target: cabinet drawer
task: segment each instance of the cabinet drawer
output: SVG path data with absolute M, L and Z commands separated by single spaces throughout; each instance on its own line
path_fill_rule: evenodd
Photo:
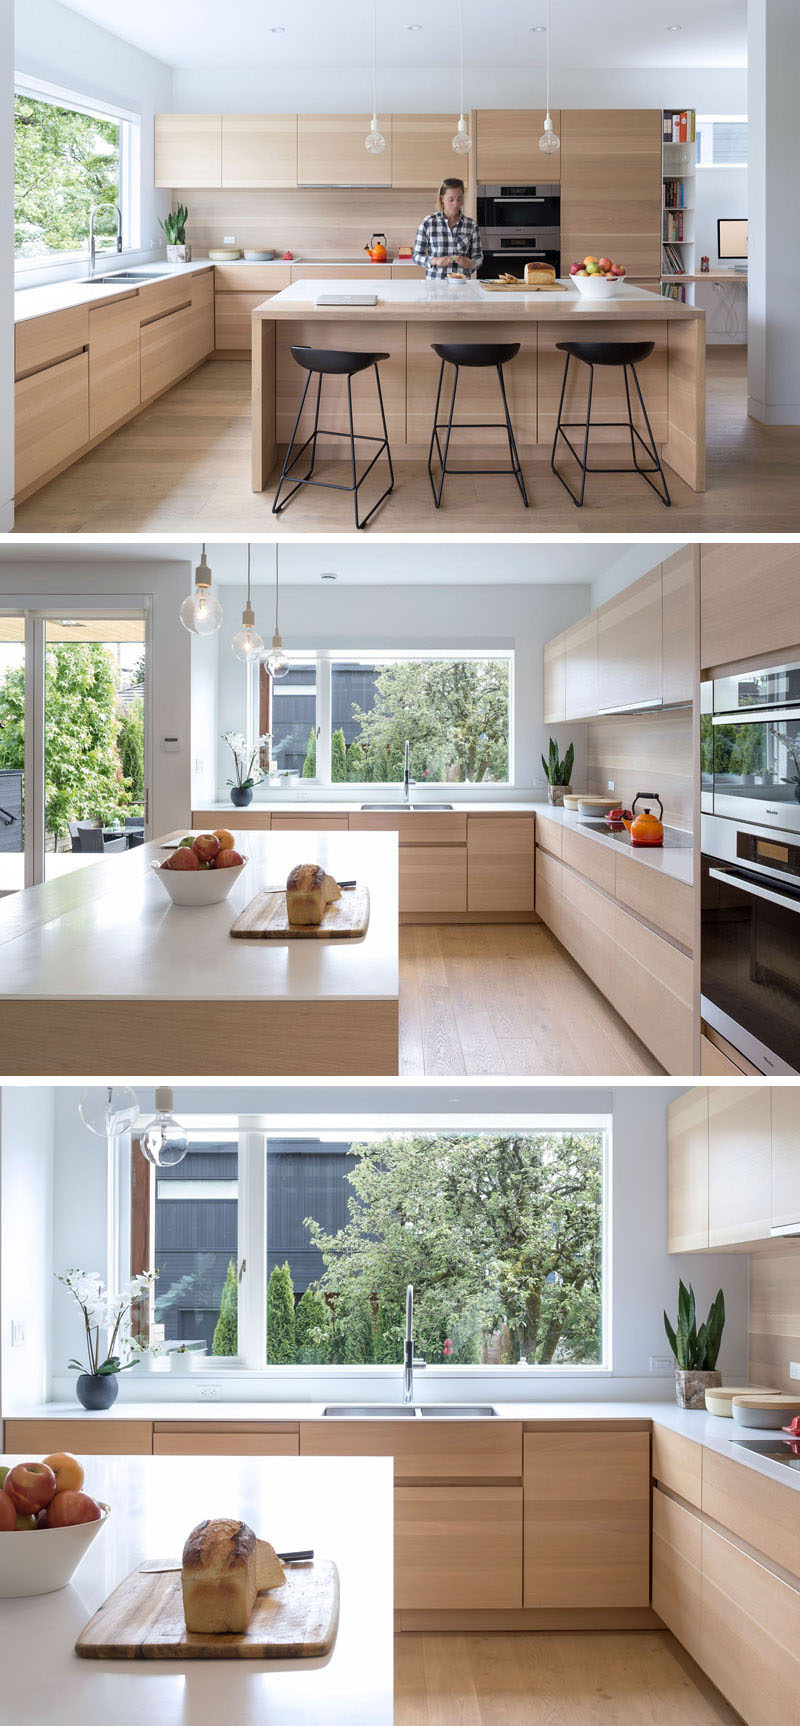
M 534 908 L 534 820 L 532 816 L 487 816 L 469 816 L 467 829 L 468 847 L 468 909 L 472 912 L 531 912 Z
M 5 1448 L 7 1454 L 19 1454 L 39 1457 L 65 1450 L 78 1456 L 103 1455 L 150 1455 L 152 1451 L 152 1424 L 148 1421 L 105 1420 L 93 1416 L 91 1420 L 62 1419 L 48 1420 L 9 1419 L 5 1421 Z
M 273 814 L 271 818 L 271 827 L 273 831 L 346 831 L 348 827 L 348 815 L 318 814 Z
M 402 846 L 399 855 L 399 912 L 404 913 L 466 912 L 467 908 L 467 854 L 466 847 L 429 845 L 425 846 Z
M 513 1609 L 522 1606 L 522 1490 L 520 1486 L 465 1487 L 402 1487 L 395 1490 L 395 1609 Z
M 89 371 L 88 352 L 84 352 L 18 381 L 15 386 L 15 495 L 19 495 L 58 466 L 67 462 L 81 450 L 89 439 Z
M 91 438 L 100 436 L 138 407 L 140 400 L 140 316 L 137 298 L 92 307 L 89 322 L 89 434 Z
M 199 1431 L 194 1424 L 184 1428 L 155 1425 L 153 1436 L 153 1455 L 191 1456 L 297 1456 L 299 1452 L 299 1436 L 297 1431 L 269 1432 L 243 1428 L 232 1423 L 224 1427 Z
M 536 843 L 538 847 L 550 853 L 559 860 L 562 856 L 563 829 L 559 824 L 542 815 L 537 815 L 535 827 Z
M 193 288 L 191 276 L 170 277 L 158 282 L 148 283 L 139 290 L 138 298 L 141 324 L 146 323 L 192 303 Z
M 300 1423 L 300 1454 L 322 1456 L 393 1456 L 396 1481 L 479 1480 L 520 1479 L 522 1472 L 522 1423 L 495 1419 L 471 1422 L 448 1418 L 445 1431 L 442 1423 L 432 1420 L 324 1420 Z
M 559 861 L 548 853 L 537 847 L 536 860 L 535 889 L 535 908 L 537 913 L 554 934 L 560 939 L 562 912 L 562 867 Z
M 705 1524 L 702 1530 L 702 1571 L 701 1662 L 708 1675 L 750 1726 L 773 1726 L 778 1718 L 797 1720 L 796 1701 L 800 1684 L 800 1593 Z
M 396 813 L 388 812 L 353 812 L 350 817 L 350 830 L 398 832 L 401 847 L 415 845 L 465 845 L 467 838 L 467 815 L 458 812 L 408 813 L 401 811 Z
M 693 968 L 690 958 L 618 907 L 614 917 L 615 962 L 612 998 L 617 1010 L 670 1074 L 682 1075 L 692 1072 L 693 1019 L 692 1014 Z
M 196 832 L 213 832 L 224 827 L 226 831 L 269 831 L 271 824 L 270 811 L 256 807 L 247 809 L 211 810 L 192 810 L 192 829 Z
M 800 1580 L 800 1500 L 797 1494 L 774 1480 L 743 1468 L 737 1462 L 704 1448 L 702 1498 L 704 1513 Z
M 271 296 L 263 290 L 255 292 L 217 293 L 215 297 L 215 346 L 217 350 L 249 351 L 252 347 L 252 311 Z
M 190 304 L 141 327 L 141 400 L 145 402 L 162 392 L 178 379 L 191 366 L 195 328 L 195 317 Z
M 615 954 L 614 949 L 614 904 L 589 883 L 562 866 L 561 877 L 561 918 L 559 939 L 605 996 L 613 999 Z
M 45 367 L 76 353 L 89 343 L 89 310 L 85 305 L 44 316 L 21 321 L 15 325 L 15 369 L 17 378 Z
M 652 1607 L 683 1646 L 699 1660 L 701 1655 L 702 1541 L 702 1523 L 697 1517 L 656 1488 L 653 1494 L 652 1567 Z
M 702 1502 L 702 1475 L 703 1453 L 702 1445 L 665 1427 L 654 1425 L 652 1436 L 652 1478 L 699 1509 Z
M 293 284 L 303 280 L 353 280 L 360 281 L 368 292 L 371 279 L 391 280 L 391 268 L 388 264 L 382 265 L 356 265 L 312 264 L 295 264 L 291 266 L 291 279 Z
M 562 831 L 562 860 L 612 897 L 615 892 L 615 869 L 616 859 L 613 853 L 566 826 Z
M 525 1548 L 524 1603 L 526 1607 L 615 1607 L 648 1605 L 650 1594 L 650 1433 L 602 1431 L 578 1433 L 559 1432 L 524 1434 L 524 1492 Z
M 291 269 L 289 265 L 215 265 L 215 290 L 218 294 L 222 292 L 260 294 L 261 299 L 290 285 Z
M 691 952 L 693 945 L 693 896 L 691 887 L 641 863 L 624 854 L 615 858 L 615 888 L 617 900 L 626 905 L 633 911 Z

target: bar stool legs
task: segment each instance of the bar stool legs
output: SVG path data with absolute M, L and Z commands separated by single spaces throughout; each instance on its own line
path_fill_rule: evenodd
M 591 414 L 594 379 L 594 363 L 589 360 L 581 361 L 589 367 L 588 395 L 585 420 L 571 422 L 563 420 L 563 410 L 572 353 L 567 352 L 566 356 L 555 432 L 551 455 L 551 469 L 570 496 L 576 507 L 583 507 L 587 474 L 638 472 L 667 508 L 671 506 L 671 499 L 638 379 L 635 362 L 621 361 L 626 392 L 627 421 L 591 421 Z M 633 467 L 591 467 L 588 462 L 589 435 L 592 422 L 597 427 L 627 427 L 630 439 Z M 563 439 L 580 470 L 581 478 L 579 492 L 575 492 L 556 465 L 559 438 Z M 628 373 L 632 374 L 647 433 L 645 438 L 633 421 Z M 567 434 L 567 429 L 584 429 L 582 456 Z M 641 466 L 636 443 L 642 447 L 652 463 L 650 467 Z M 652 479 L 653 474 L 657 474 L 660 485 Z
M 355 433 L 352 397 L 352 374 L 348 371 L 346 375 L 348 418 L 348 429 L 341 432 L 319 427 L 323 369 L 317 369 L 317 387 L 313 430 L 293 454 L 295 440 L 311 382 L 313 372 L 309 369 L 282 469 L 271 512 L 278 515 L 304 485 L 311 485 L 353 493 L 356 530 L 364 529 L 394 488 L 395 479 L 388 436 L 388 432 L 378 364 L 374 362 L 374 368 L 382 429 L 382 437 Z M 317 454 L 317 442 L 320 435 L 327 437 L 343 437 L 349 441 L 352 478 L 352 483 L 346 485 L 314 478 Z M 359 514 L 359 490 L 384 450 L 387 458 L 390 482 L 363 519 Z M 356 462 L 356 440 L 374 442 L 378 447 L 359 479 Z M 285 496 L 281 496 L 284 484 L 311 445 L 309 468 L 294 484 Z
M 473 474 L 495 475 L 508 473 L 516 479 L 525 507 L 530 507 L 510 417 L 501 364 L 496 366 L 504 415 L 504 422 L 459 422 L 454 419 L 455 406 L 460 373 L 459 362 L 447 362 L 442 358 L 440 369 L 432 432 L 429 448 L 427 465 L 435 506 L 440 509 L 446 474 L 468 475 Z M 508 442 L 510 465 L 509 469 L 455 468 L 447 465 L 452 429 L 491 429 L 504 426 Z M 446 363 L 453 363 L 454 375 L 447 422 L 439 421 L 439 415 Z M 434 474 L 434 451 L 439 465 L 438 481 Z M 446 432 L 443 451 L 439 433 L 446 428 Z

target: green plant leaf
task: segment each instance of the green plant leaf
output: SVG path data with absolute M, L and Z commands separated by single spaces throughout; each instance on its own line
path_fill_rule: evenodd
M 672 1353 L 678 1363 L 678 1345 L 675 1331 L 667 1315 L 666 1311 L 663 1313 L 665 1330 Z

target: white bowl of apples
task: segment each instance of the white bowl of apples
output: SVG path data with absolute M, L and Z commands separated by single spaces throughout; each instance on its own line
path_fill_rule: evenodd
M 186 835 L 163 862 L 154 861 L 150 867 L 174 904 L 191 907 L 204 907 L 220 903 L 225 900 L 249 860 L 235 849 L 233 834 L 229 830 L 221 829 L 211 833 Z
M 56 1454 L 41 1462 L 25 1462 L 0 1471 L 4 1476 L 0 1493 L 0 1598 L 28 1597 L 52 1592 L 66 1587 L 111 1513 L 108 1505 L 95 1500 L 82 1490 L 85 1475 L 79 1461 L 66 1453 Z
M 570 267 L 570 278 L 577 290 L 586 297 L 603 298 L 611 297 L 617 293 L 626 276 L 625 266 L 618 265 L 608 256 L 596 257 L 590 254 L 580 263 L 573 263 Z

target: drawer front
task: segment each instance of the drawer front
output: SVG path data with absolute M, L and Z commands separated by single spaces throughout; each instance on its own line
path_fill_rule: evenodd
M 216 292 L 245 293 L 258 294 L 261 299 L 290 285 L 292 268 L 288 265 L 243 265 L 215 265 L 215 276 Z
M 562 860 L 612 897 L 615 891 L 615 868 L 616 860 L 613 854 L 599 844 L 565 827 L 562 831 Z
M 466 912 L 467 908 L 467 853 L 465 847 L 431 846 L 404 847 L 400 850 L 399 889 L 399 912 L 406 913 Z
M 650 1593 L 650 1433 L 602 1431 L 578 1433 L 560 1432 L 524 1434 L 524 1485 L 525 1551 L 524 1600 L 525 1607 L 628 1607 L 649 1605 Z
M 193 291 L 191 274 L 177 277 L 169 277 L 156 282 L 145 284 L 138 293 L 140 321 L 144 323 L 191 303 Z
M 702 1478 L 703 1446 L 668 1428 L 654 1425 L 652 1437 L 652 1478 L 700 1510 L 702 1501 Z
M 537 847 L 547 851 L 555 857 L 561 859 L 562 855 L 563 830 L 561 826 L 541 815 L 536 815 L 535 831 Z
M 105 1420 L 94 1416 L 89 1420 L 66 1419 L 42 1420 L 9 1419 L 5 1421 L 5 1448 L 7 1453 L 40 1457 L 62 1451 L 80 1456 L 103 1455 L 152 1455 L 152 1424 L 148 1421 Z
M 800 1501 L 797 1494 L 773 1480 L 745 1469 L 729 1458 L 703 1449 L 703 1509 L 705 1514 L 761 1552 L 800 1580 Z
M 614 917 L 615 965 L 611 997 L 617 1010 L 670 1074 L 680 1075 L 692 1072 L 693 1019 L 692 1014 L 693 966 L 690 958 L 618 907 Z
M 652 1607 L 681 1643 L 698 1661 L 701 1655 L 702 1541 L 702 1523 L 697 1517 L 656 1488 L 653 1494 L 652 1565 Z
M 391 271 L 391 278 L 394 280 L 422 280 L 426 279 L 427 272 L 425 266 L 409 264 L 405 265 L 392 266 Z
M 145 402 L 162 392 L 183 375 L 192 363 L 193 345 L 196 336 L 195 313 L 190 305 L 159 318 L 141 328 L 141 399 Z
M 304 279 L 317 280 L 355 280 L 363 283 L 365 291 L 369 291 L 370 282 L 379 279 L 391 279 L 391 267 L 387 264 L 377 265 L 346 265 L 302 263 L 291 265 L 291 279 L 293 284 Z
M 138 407 L 140 400 L 140 327 L 138 306 L 136 298 L 93 308 L 90 314 L 89 327 L 89 430 L 91 439 L 101 435 Z
M 691 887 L 623 855 L 614 859 L 616 866 L 616 896 L 618 900 L 691 952 L 693 947 L 693 896 Z
M 445 1431 L 440 1422 L 420 1420 L 323 1420 L 300 1423 L 300 1454 L 322 1456 L 393 1456 L 395 1481 L 484 1480 L 520 1479 L 522 1472 L 522 1423 L 495 1419 L 471 1422 L 447 1419 Z
M 709 1077 L 741 1077 L 755 1070 L 750 1066 L 742 1067 L 733 1062 L 718 1045 L 711 1041 L 704 1032 L 700 1040 L 700 1074 Z
M 22 321 L 15 325 L 15 369 L 17 378 L 48 366 L 78 352 L 89 343 L 89 306 L 80 306 L 63 311 Z
M 271 825 L 273 831 L 348 831 L 348 815 L 323 814 L 319 815 L 296 814 L 272 814 Z
M 191 300 L 192 306 L 209 306 L 213 303 L 215 290 L 214 283 L 214 271 L 211 267 L 207 271 L 195 273 L 190 279 Z
M 299 1436 L 297 1432 L 269 1433 L 237 1428 L 235 1424 L 214 1431 L 200 1432 L 191 1427 L 169 1430 L 155 1426 L 153 1437 L 153 1455 L 172 1456 L 299 1456 Z
M 531 912 L 534 908 L 534 820 L 532 816 L 487 816 L 469 816 L 468 825 L 468 908 L 470 912 Z
M 256 306 L 261 305 L 268 296 L 262 292 L 246 293 L 216 293 L 215 300 L 215 346 L 217 350 L 248 351 L 252 349 L 252 313 Z
M 751 1726 L 773 1726 L 776 1719 L 798 1720 L 797 1698 L 800 1687 L 800 1593 L 706 1525 L 702 1531 L 702 1567 L 701 1664 L 716 1685 Z
M 562 867 L 562 894 L 559 939 L 605 996 L 613 999 L 614 967 L 614 905 L 585 880 Z
M 55 468 L 77 454 L 89 439 L 89 372 L 88 353 L 84 351 L 72 358 L 22 379 L 15 385 L 15 494 L 19 495 Z
M 467 838 L 467 815 L 456 812 L 427 813 L 385 812 L 360 812 L 350 814 L 350 830 L 398 832 L 401 847 L 416 845 L 465 845 Z
M 535 890 L 535 909 L 542 920 L 560 940 L 562 913 L 562 867 L 559 861 L 537 847 Z
M 226 831 L 268 831 L 271 826 L 271 814 L 262 808 L 238 809 L 231 809 L 227 811 L 211 810 L 192 810 L 192 831 L 213 832 L 224 827 Z
M 522 1606 L 522 1488 L 518 1486 L 467 1487 L 402 1487 L 395 1490 L 395 1609 L 514 1609 Z

